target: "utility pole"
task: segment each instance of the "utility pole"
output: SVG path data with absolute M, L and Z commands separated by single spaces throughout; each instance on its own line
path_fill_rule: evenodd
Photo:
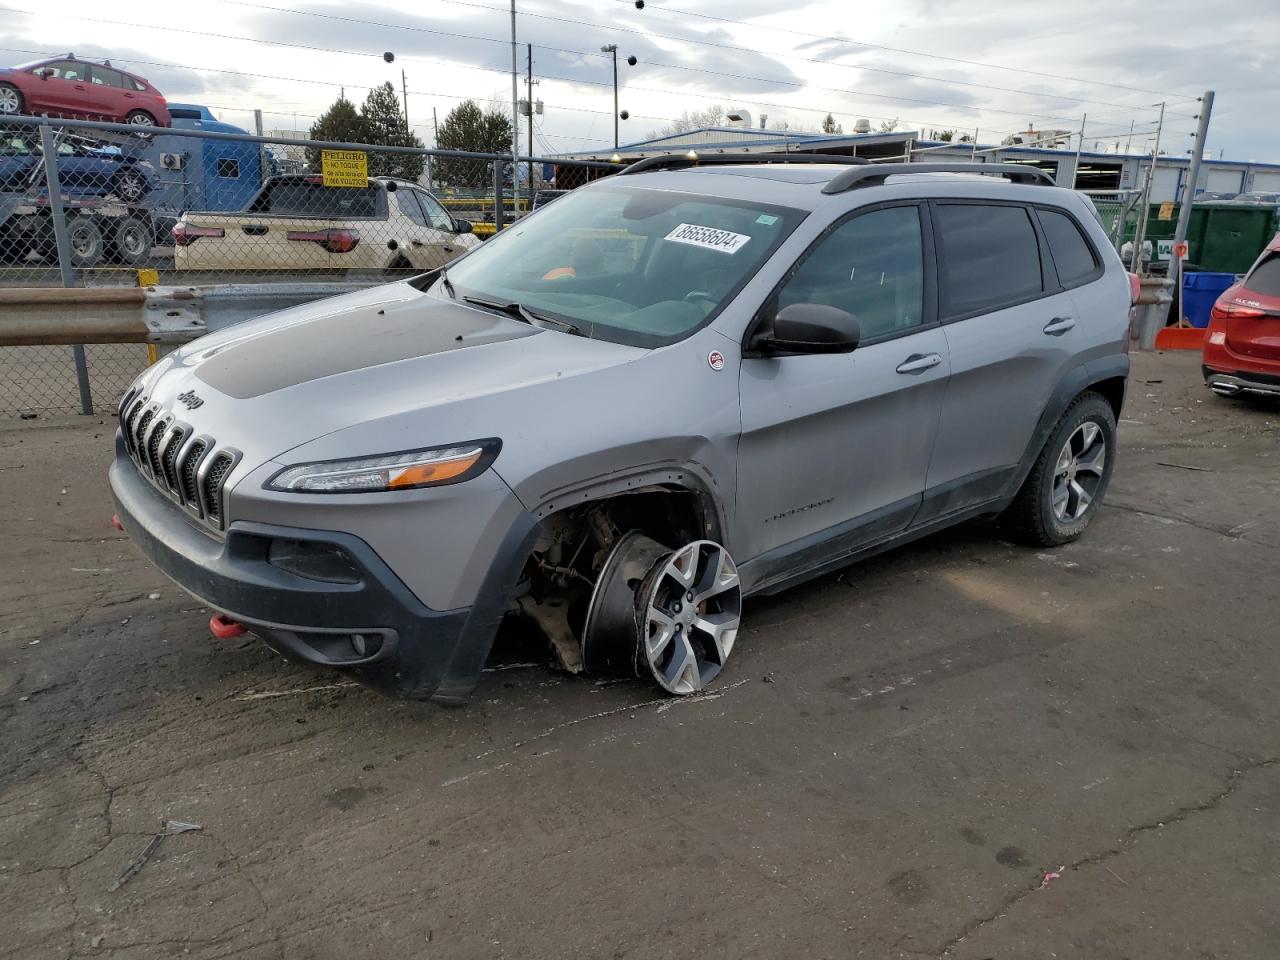
M 433 132 L 432 141 L 432 146 L 435 150 L 439 148 L 438 139 L 438 121 L 436 108 L 433 104 L 432 109 Z M 428 154 L 427 161 L 427 182 L 429 187 L 433 184 L 432 174 L 432 167 L 433 155 Z
M 1156 138 L 1152 153 L 1152 161 L 1150 165 L 1142 199 L 1142 205 L 1135 235 L 1134 258 L 1133 264 L 1135 273 L 1141 273 L 1141 252 L 1145 238 L 1146 228 L 1149 217 L 1150 198 L 1151 190 L 1154 186 L 1160 141 L 1162 136 L 1163 118 L 1166 104 L 1161 102 Z
M 1197 130 L 1194 137 L 1187 181 L 1183 191 L 1174 237 L 1175 248 L 1186 240 L 1193 203 L 1196 193 L 1199 174 L 1215 93 L 1210 89 L 1204 93 L 1201 99 Z M 1174 283 L 1176 292 L 1181 281 L 1181 258 L 1175 253 L 1171 256 L 1169 274 Z
M 1075 189 L 1077 180 L 1085 133 L 1085 127 L 1087 120 L 1087 113 L 1082 116 L 1081 126 L 1079 132 L 1079 137 L 1075 159 L 1071 184 L 1071 188 Z
M 510 0 L 511 38 L 511 78 L 512 100 L 511 104 L 513 129 L 512 136 L 512 183 L 513 213 L 518 209 L 519 189 L 518 163 L 519 141 L 517 43 L 516 22 L 516 0 Z
M 532 53 L 532 44 L 527 44 L 527 77 L 526 81 L 528 110 L 528 151 L 527 156 L 533 157 L 533 133 L 534 115 L 533 92 Z M 531 171 L 531 190 L 532 188 L 532 169 Z
M 404 70 L 402 68 L 402 96 L 406 134 L 411 134 L 411 128 L 409 122 L 409 118 L 407 102 L 407 78 Z
M 971 162 L 976 161 L 978 145 L 979 128 L 975 128 L 972 144 L 971 155 Z
M 1127 156 L 1131 151 L 1131 147 L 1134 130 L 1135 121 L 1131 119 L 1131 125 L 1126 144 L 1125 152 Z
M 616 150 L 619 144 L 619 114 L 618 93 L 617 44 L 610 44 L 601 47 L 601 52 L 611 54 L 612 60 L 614 104 L 613 114 L 614 132 L 614 145 Z

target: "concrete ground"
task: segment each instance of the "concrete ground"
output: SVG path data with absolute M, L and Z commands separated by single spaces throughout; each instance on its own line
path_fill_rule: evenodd
M 0 436 L 0 958 L 30 960 L 70 957 L 409 958 L 914 957 L 1157 960 L 1280 957 L 1280 508 L 1280 406 L 1216 399 L 1200 385 L 1196 355 L 1137 356 L 1118 465 L 1107 503 L 1081 542 L 1053 552 L 1014 548 L 978 524 L 894 552 L 775 598 L 751 603 L 733 661 L 706 696 L 672 701 L 644 682 L 599 683 L 539 667 L 496 663 L 465 710 L 392 702 L 332 675 L 286 664 L 253 640 L 212 641 L 202 608 L 174 588 L 111 529 L 105 478 L 112 418 L 12 421 Z M 125 886 L 108 890 L 166 818 L 204 825 L 168 839 Z

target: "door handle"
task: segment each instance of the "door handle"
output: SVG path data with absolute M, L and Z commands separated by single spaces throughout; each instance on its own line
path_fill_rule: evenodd
M 418 239 L 411 240 L 411 245 L 415 247 L 421 247 L 425 246 L 424 242 Z
M 1055 317 L 1043 328 L 1043 332 L 1048 335 L 1055 336 L 1061 335 L 1072 329 L 1075 325 L 1075 320 L 1071 317 Z
M 446 245 L 442 247 L 444 252 L 449 253 L 454 252 L 454 247 Z
M 913 354 L 895 368 L 898 374 L 914 374 L 921 373 L 938 365 L 942 362 L 942 357 L 936 353 L 928 354 Z

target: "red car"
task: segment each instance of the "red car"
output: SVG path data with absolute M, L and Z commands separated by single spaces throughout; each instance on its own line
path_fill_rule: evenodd
M 143 126 L 171 126 L 171 120 L 165 98 L 147 80 L 111 66 L 109 61 L 91 63 L 68 56 L 38 61 L 11 68 L 0 68 L 0 115 L 22 114 L 120 122 Z
M 1203 371 L 1207 385 L 1218 394 L 1229 396 L 1245 393 L 1280 396 L 1280 235 L 1276 236 L 1263 252 L 1244 279 L 1225 291 L 1214 304 L 1203 345 Z

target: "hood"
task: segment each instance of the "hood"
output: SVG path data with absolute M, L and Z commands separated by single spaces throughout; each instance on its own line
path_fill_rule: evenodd
M 648 351 L 546 330 L 419 292 L 405 282 L 300 306 L 199 339 L 157 364 L 145 380 L 150 398 L 199 431 L 243 453 L 247 469 L 323 438 L 353 455 L 376 452 L 386 442 L 393 449 L 473 439 L 478 409 L 502 409 L 508 396 L 542 383 L 605 371 L 645 355 Z M 499 434 L 502 423 L 485 423 L 490 435 Z M 479 404 L 480 397 L 498 400 L 497 404 Z

